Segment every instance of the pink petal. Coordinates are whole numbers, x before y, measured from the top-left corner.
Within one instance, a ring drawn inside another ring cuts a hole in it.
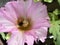
[[[39,28],[30,30],[32,31],[26,32],[25,33],[25,34],[30,35],[34,37],[34,40],[38,39],[37,38],[43,42],[44,42],[47,36],[47,31],[48,27],[41,27]]]
[[[9,21],[15,24],[16,24],[16,18],[13,18],[11,14],[10,16],[10,14],[7,10],[6,8],[2,7],[0,10],[0,17],[4,18]]]
[[[26,43],[29,45],[33,45],[34,44],[34,40],[33,36],[29,35],[26,35]]]
[[[13,7],[16,12],[18,18],[21,18],[19,17],[25,15],[25,13],[24,4],[21,2],[14,2],[16,1],[9,3],[12,4]]]
[[[42,40],[40,41],[45,42],[46,37],[42,37],[38,40]]]
[[[30,16],[35,20],[41,18],[39,19],[46,18],[48,17],[47,11],[47,7],[44,5],[40,3],[41,4],[35,3],[37,4],[32,4],[28,11],[27,11],[29,16]]]
[[[10,32],[14,29],[13,26],[7,27],[9,26],[0,26],[0,33],[3,32]]]
[[[46,6],[40,3],[35,3],[37,4],[32,4],[32,5],[27,12],[28,12],[27,18],[28,17],[30,17],[32,21],[32,23],[35,27],[35,25],[44,26],[48,26],[49,28],[49,21],[48,23],[49,19],[48,14],[47,15],[47,10]]]
[[[3,7],[1,8],[0,9],[0,17],[5,18],[5,19],[10,21],[13,22],[14,20],[10,14],[9,15],[8,11],[5,11],[7,10]]]
[[[22,32],[16,32],[12,34],[10,39],[7,41],[8,45],[24,45],[24,41]]]
[[[10,16],[16,20],[17,20],[17,15],[15,10],[11,2],[8,2],[5,6],[6,9],[10,15]]]
[[[21,16],[26,17],[27,13],[26,15],[28,9],[28,7],[29,9],[32,4],[32,0],[22,1],[24,0],[17,0],[17,2],[12,2],[12,4],[14,8],[15,9],[17,14],[19,15],[17,15],[18,17]]]
[[[42,27],[50,27],[50,24],[48,20],[44,19],[41,19],[43,20],[39,20],[37,23],[36,20],[33,24],[33,27],[31,28],[36,29]]]
[[[32,4],[28,11],[27,10],[27,14],[28,12],[27,17],[31,18],[33,27],[31,28],[38,28],[43,26],[44,28],[44,26],[49,27],[50,26],[49,23],[49,18],[47,12],[47,7],[40,2],[41,3],[32,3]]]
[[[8,32],[11,31],[14,27],[15,29],[15,25],[9,21],[3,18],[0,18],[0,32]],[[3,21],[2,22],[2,20],[3,20]]]
[[[21,0],[17,0],[18,2],[23,3],[25,9],[26,11],[29,7],[30,9],[31,4],[32,6],[32,1],[34,0],[25,0],[27,1]]]
[[[42,41],[43,42],[44,42],[47,36],[47,32],[48,28],[46,27],[40,27],[42,28],[38,29],[35,31],[37,36],[38,36],[38,39]]]
[[[38,38],[36,34],[34,29],[31,30],[24,33],[27,35],[30,35],[34,37],[35,40]]]

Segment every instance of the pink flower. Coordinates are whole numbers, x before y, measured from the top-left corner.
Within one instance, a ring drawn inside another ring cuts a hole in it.
[[[25,41],[28,45],[33,45],[35,39],[36,42],[37,39],[42,41],[43,43],[45,40],[47,35],[47,31],[49,26],[49,18],[47,12],[47,7],[40,2],[37,2],[39,3],[32,1],[34,0],[29,0],[25,1],[21,0],[22,1],[14,1],[8,2],[5,6],[0,8],[0,32],[6,32],[10,33],[11,36],[10,39],[7,40],[8,45],[24,45]]]

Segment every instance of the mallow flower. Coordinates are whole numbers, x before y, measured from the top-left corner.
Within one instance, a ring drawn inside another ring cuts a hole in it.
[[[38,40],[37,39],[43,42],[44,42],[47,36],[48,26],[49,28],[49,18],[47,12],[47,7],[43,4],[40,2],[35,2],[32,0],[25,0],[27,1],[23,0],[16,0],[18,1],[13,1],[7,2],[5,6],[0,8],[0,33],[3,32],[8,32],[10,34],[10,38],[7,40],[7,44],[10,45],[24,45],[24,43],[27,43],[29,45],[33,45],[34,41]]]

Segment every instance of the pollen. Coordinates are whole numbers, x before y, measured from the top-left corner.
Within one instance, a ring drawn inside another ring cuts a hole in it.
[[[22,18],[23,19],[18,19],[18,29],[22,31],[27,31],[31,29],[32,25],[31,24],[31,20],[30,19],[26,19]]]

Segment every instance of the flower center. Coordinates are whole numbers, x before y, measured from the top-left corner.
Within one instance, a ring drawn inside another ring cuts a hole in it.
[[[30,19],[18,19],[18,29],[23,30],[21,31],[26,31],[31,29],[31,24]]]
[[[20,22],[19,23],[18,25],[23,27],[27,27],[29,24],[30,23],[26,20],[24,20]]]

